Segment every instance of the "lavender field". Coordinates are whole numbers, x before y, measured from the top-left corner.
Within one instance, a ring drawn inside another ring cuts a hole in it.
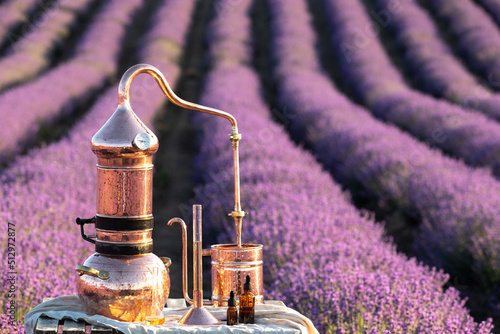
[[[243,137],[240,146],[242,208],[250,214],[243,221],[243,242],[264,244],[265,299],[278,299],[309,317],[321,333],[500,333],[500,2],[489,0],[183,0],[1,0],[0,5],[0,203],[1,262],[0,333],[24,333],[23,316],[45,298],[76,294],[74,267],[94,252],[92,245],[82,240],[74,218],[95,215],[96,159],[90,149],[90,139],[116,109],[118,81],[127,68],[138,63],[149,63],[159,68],[181,97],[234,114]],[[234,224],[226,214],[232,210],[233,164],[228,122],[212,116],[173,108],[151,78],[140,76],[132,86],[132,108],[168,148],[158,153],[155,180],[155,252],[169,252],[164,227],[168,217],[180,216],[189,221],[186,211],[193,202],[203,204],[204,246],[234,241]],[[171,269],[172,285],[181,285],[179,274]],[[183,171],[174,175],[168,168]]]

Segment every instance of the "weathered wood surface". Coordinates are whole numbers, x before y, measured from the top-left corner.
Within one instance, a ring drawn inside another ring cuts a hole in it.
[[[34,334],[83,334],[87,333],[94,334],[118,334],[118,332],[113,329],[105,328],[93,325],[86,324],[85,322],[76,322],[72,320],[66,319],[61,321],[43,316],[38,319]]]

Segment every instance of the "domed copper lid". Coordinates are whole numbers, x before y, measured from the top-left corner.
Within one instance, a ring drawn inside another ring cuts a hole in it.
[[[156,136],[137,116],[131,108],[129,103],[125,102],[118,105],[117,109],[109,119],[97,133],[93,137],[91,143],[91,150],[99,157],[111,158],[116,157],[124,157],[128,158],[149,156],[154,154],[158,149],[158,140]]]

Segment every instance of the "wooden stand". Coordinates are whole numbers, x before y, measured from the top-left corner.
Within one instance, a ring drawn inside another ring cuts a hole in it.
[[[35,329],[35,334],[61,334],[65,333],[78,334],[83,334],[87,333],[96,334],[118,334],[118,332],[113,329],[96,326],[87,324],[84,322],[77,322],[68,319],[59,321],[59,320],[54,319],[46,317],[40,317],[37,322]]]

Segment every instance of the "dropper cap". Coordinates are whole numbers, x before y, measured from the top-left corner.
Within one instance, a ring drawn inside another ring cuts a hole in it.
[[[244,285],[244,290],[247,291],[251,291],[252,288],[250,280],[250,276],[248,274],[246,277],[246,281]]]
[[[230,307],[234,307],[235,305],[234,291],[231,291],[230,293],[230,297],[228,301],[228,306]]]

